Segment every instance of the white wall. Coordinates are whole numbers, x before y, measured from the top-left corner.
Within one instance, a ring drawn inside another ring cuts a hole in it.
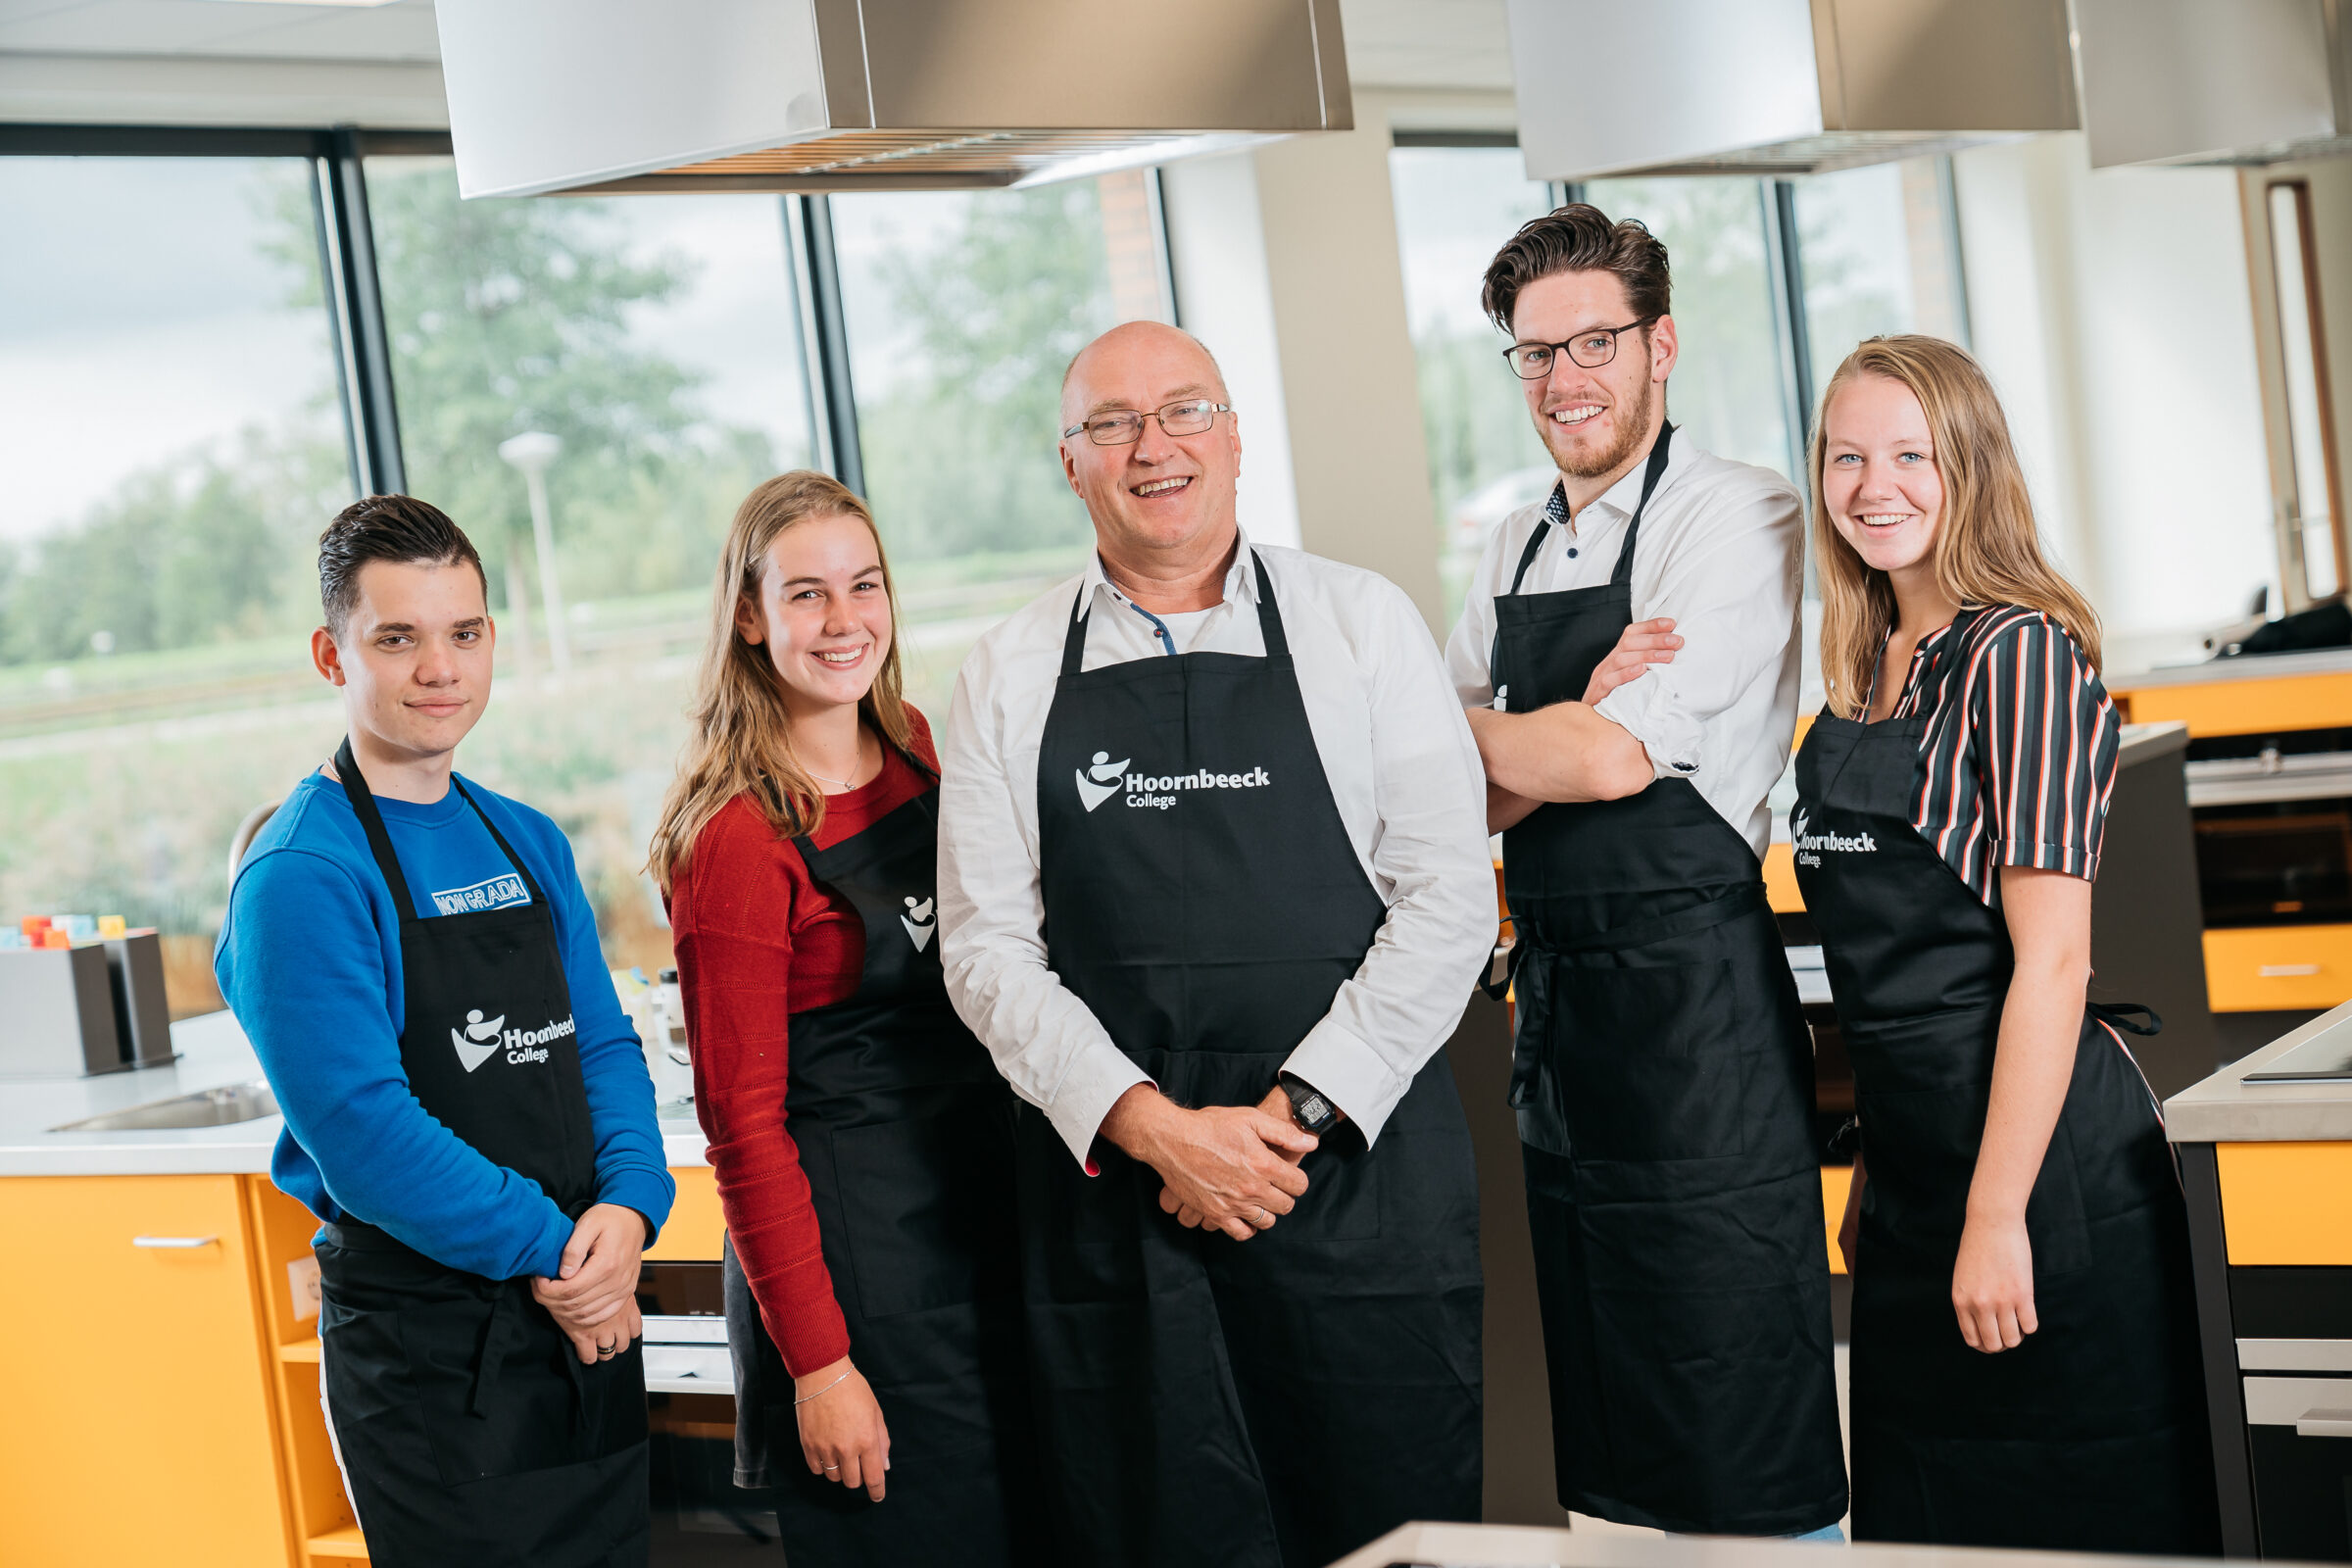
[[[1954,159],[1974,344],[2005,403],[2047,540],[2098,609],[2111,636],[2110,666],[2119,670],[2198,656],[2196,632],[2243,616],[2248,599],[2275,574],[2270,487],[2237,175],[2230,169],[2089,169],[2084,138],[2072,132],[1970,151]]]
[[[1225,375],[1244,448],[1237,497],[1241,523],[1254,540],[1297,548],[1301,538],[1274,309],[1253,154],[1238,153],[1172,164],[1161,171],[1163,203],[1179,322],[1210,348]]]
[[[1390,103],[1382,94],[1354,95],[1355,130],[1292,138],[1247,153],[1171,165],[1162,173],[1180,320],[1217,354],[1234,394],[1244,438],[1241,519],[1253,535],[1378,570],[1408,592],[1440,636],[1443,608],[1417,377],[1389,185]]]

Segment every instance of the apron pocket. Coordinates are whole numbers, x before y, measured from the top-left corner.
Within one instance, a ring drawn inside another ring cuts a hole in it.
[[[1860,1118],[1869,1172],[1865,1200],[1865,1222],[1905,1253],[1937,1260],[1946,1287],[1966,1219],[1967,1199],[1981,1146],[1990,1087],[1981,1083],[1859,1096]],[[2063,1112],[2053,1131],[2028,1202],[2026,1221],[2036,1281],[2085,1268],[2091,1261],[2087,1225],[2068,1117]]]
[[[448,1485],[562,1467],[619,1452],[647,1436],[640,1346],[596,1366],[580,1364],[567,1339],[521,1286],[505,1285],[490,1298],[434,1301],[401,1311],[400,1335],[436,1467]]]
[[[1560,967],[1551,975],[1555,1023],[1546,1054],[1576,1157],[1582,1160],[1676,1160],[1738,1156],[1745,1144],[1745,1056],[1735,1048],[1742,1027],[1728,959],[1700,963],[1633,967]]]
[[[867,1319],[970,1302],[980,1298],[983,1253],[993,1249],[1002,1259],[1011,1253],[1009,1160],[1001,1118],[974,1114],[838,1127],[832,1138],[847,1246],[861,1314]]]

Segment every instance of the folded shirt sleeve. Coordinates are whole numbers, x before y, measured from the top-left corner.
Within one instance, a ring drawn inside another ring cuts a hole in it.
[[[1684,643],[1671,663],[1657,664],[1603,697],[1593,708],[1642,744],[1658,777],[1700,775],[1710,763],[1704,745],[1706,727],[1758,680],[1781,667],[1789,640],[1796,635],[1802,583],[1801,515],[1795,492],[1778,484],[1731,499],[1711,517],[1703,540],[1692,540],[1668,562],[1650,600],[1633,607],[1635,620],[1671,616]]]
[[[2045,615],[2034,614],[2002,628],[1987,642],[1970,699],[1973,757],[1994,864],[2045,869],[2095,880],[2120,746],[2120,720],[2102,685],[2075,641]]]
[[[1289,1056],[1284,1067],[1327,1096],[1372,1143],[1415,1077],[1456,1027],[1498,934],[1493,871],[1485,826],[1484,775],[1456,689],[1417,611],[1399,590],[1382,582],[1368,607],[1359,646],[1371,662],[1370,719],[1378,830],[1371,857],[1373,871],[1389,889],[1386,918],[1355,973],[1342,984],[1329,1009]]]

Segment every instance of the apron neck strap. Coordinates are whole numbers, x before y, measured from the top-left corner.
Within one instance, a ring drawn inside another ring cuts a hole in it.
[[[1954,616],[1920,674],[1919,687],[1923,694],[1939,686],[1946,659],[1960,649],[1975,621],[1984,614],[1988,607],[1978,606],[1965,609]],[[1863,710],[1865,720],[1874,703],[1879,670],[1874,667],[1870,689],[1866,695]]]
[[[1609,580],[1611,586],[1629,585],[1636,534],[1647,502],[1659,482],[1667,466],[1671,439],[1675,428],[1671,423],[1664,423],[1647,459],[1642,491],[1631,518]],[[1517,562],[1508,592],[1516,595],[1548,534],[1551,519],[1547,514],[1539,518]]]
[[[1670,423],[1663,423],[1658,437],[1647,459],[1641,495],[1627,527],[1610,578],[1611,587],[1629,586],[1639,528],[1648,501],[1659,483],[1668,464],[1671,441],[1675,427]]]
[[[1287,638],[1269,574],[1261,557],[1252,549],[1251,556],[1257,590],[1257,612],[1265,655],[1269,658],[1288,658],[1290,654]]]
[[[375,800],[357,763],[348,735],[333,758],[334,766],[345,793],[361,822],[379,871],[385,878],[401,920],[411,922],[418,918],[412,895]],[[473,811],[537,904],[547,907],[544,893],[524,862],[453,772],[450,782]]]
[[[1250,555],[1257,591],[1257,615],[1267,658],[1287,658],[1291,653],[1268,572],[1261,556],[1252,548]],[[1065,678],[1081,673],[1090,600],[1089,589],[1082,579],[1074,604],[1072,615],[1066,632],[1059,674]]]

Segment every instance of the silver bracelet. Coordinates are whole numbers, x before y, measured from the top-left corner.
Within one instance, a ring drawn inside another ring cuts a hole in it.
[[[807,1396],[797,1396],[793,1402],[796,1407],[816,1397],[845,1381],[851,1372],[846,1371],[830,1383]]]

